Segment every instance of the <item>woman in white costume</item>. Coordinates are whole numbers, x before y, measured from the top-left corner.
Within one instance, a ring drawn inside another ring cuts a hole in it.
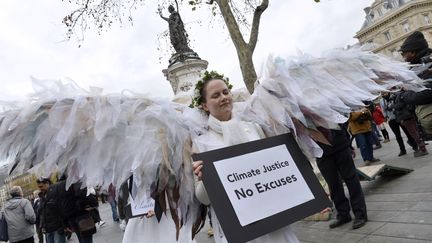
[[[194,148],[199,152],[203,152],[236,144],[264,138],[264,134],[262,130],[258,125],[248,122],[241,121],[232,116],[233,104],[232,95],[230,89],[232,87],[222,75],[212,72],[205,75],[202,81],[197,84],[196,92],[196,96],[194,100],[194,105],[199,105],[208,115],[208,131],[194,140]],[[250,241],[252,243],[292,243],[299,242],[292,230],[288,226]],[[207,193],[201,180],[202,176],[202,161],[195,161],[193,164],[194,172],[197,177],[195,192],[198,199],[204,204],[209,205],[210,203]],[[217,243],[228,243],[214,211],[210,204],[215,242]]]

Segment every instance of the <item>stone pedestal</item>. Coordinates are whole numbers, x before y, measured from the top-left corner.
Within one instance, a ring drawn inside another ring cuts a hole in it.
[[[163,70],[164,75],[170,83],[174,93],[176,96],[181,93],[188,93],[192,92],[193,94],[193,89],[196,83],[201,77],[203,71],[207,69],[208,63],[207,61],[199,59],[188,59],[181,62],[177,62],[171,65],[166,69]]]

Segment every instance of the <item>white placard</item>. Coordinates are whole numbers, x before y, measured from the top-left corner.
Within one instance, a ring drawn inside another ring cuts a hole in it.
[[[244,226],[294,207],[314,199],[314,197],[311,191],[300,172],[285,145],[280,145],[274,147],[214,162],[214,165],[241,225]]]
[[[131,195],[130,196],[131,210],[132,216],[134,216],[146,214],[151,210],[154,210],[155,202],[151,197],[146,197],[138,202],[135,202],[135,201]]]

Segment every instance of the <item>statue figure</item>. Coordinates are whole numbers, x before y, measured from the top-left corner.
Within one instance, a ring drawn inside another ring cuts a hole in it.
[[[171,4],[168,8],[169,13],[170,11],[170,16],[167,18],[162,15],[162,11],[163,10],[159,9],[159,14],[161,18],[168,22],[169,26],[170,41],[175,50],[177,54],[181,54],[189,52],[193,52],[193,50],[189,48],[188,43],[188,37],[186,32],[184,28],[184,25],[180,16],[180,15]]]

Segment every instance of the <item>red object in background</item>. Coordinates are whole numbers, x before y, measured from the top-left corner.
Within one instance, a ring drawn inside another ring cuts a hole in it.
[[[385,118],[381,108],[378,104],[375,108],[372,115],[373,117],[373,119],[376,124],[376,125],[380,125],[385,122]]]

